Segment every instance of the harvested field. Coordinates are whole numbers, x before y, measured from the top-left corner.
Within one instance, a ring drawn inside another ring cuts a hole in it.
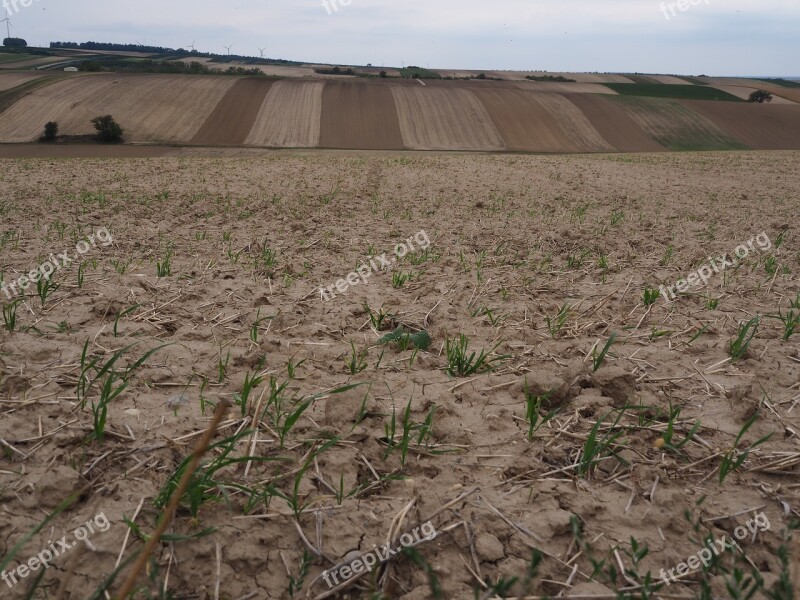
[[[417,149],[440,149],[497,150],[504,148],[504,142],[486,110],[472,91],[460,88],[393,86],[390,87],[397,106],[400,127],[405,147]]]
[[[752,92],[757,91],[757,88],[753,87],[748,87],[733,85],[714,85],[713,88],[720,90],[744,100],[747,100],[750,96]],[[773,99],[771,104],[796,104],[796,103],[781,96],[773,94]]]
[[[0,262],[6,285],[60,251],[75,259],[52,275],[57,288],[28,287],[14,304],[0,291],[5,317],[0,324],[0,478],[2,571],[8,575],[59,539],[73,547],[40,572],[3,588],[3,599],[118,597],[123,579],[174,497],[181,505],[139,582],[138,598],[289,600],[305,598],[430,600],[438,586],[444,599],[492,598],[485,587],[503,580],[504,597],[690,600],[705,586],[708,598],[729,598],[735,571],[760,573],[765,590],[784,582],[783,600],[800,578],[800,485],[800,355],[797,336],[772,316],[800,302],[800,240],[796,223],[800,151],[558,156],[262,151],[252,158],[85,160],[4,160],[0,200],[3,222]],[[670,301],[647,294],[685,278],[711,257],[729,256],[745,243],[740,262]],[[186,495],[176,493],[176,482],[215,408],[231,401]],[[384,254],[389,265],[324,302],[318,291]],[[715,539],[728,543],[709,564],[668,585],[667,574]],[[379,563],[348,578],[336,566],[386,544]],[[730,346],[757,314],[760,318],[747,347]],[[78,257],[76,244],[92,233],[100,241]],[[406,543],[414,537],[416,552],[394,552]]]
[[[28,82],[38,79],[44,76],[44,74],[37,72],[14,72],[12,73],[0,73],[0,92],[6,91]]]
[[[404,145],[399,123],[397,108],[389,86],[379,84],[340,82],[327,82],[323,94],[319,146],[325,148],[374,149],[402,149]]]
[[[557,94],[536,94],[535,99],[559,124],[562,128],[565,136],[572,146],[579,149],[578,151],[590,151],[599,152],[613,150],[612,146],[601,136],[579,108],[565,97]]]
[[[602,137],[618,151],[627,152],[654,152],[666,150],[663,146],[656,141],[626,112],[623,106],[604,98],[579,94],[567,96],[571,102],[577,106]]]
[[[314,147],[319,143],[323,82],[312,82],[285,80],[274,83],[263,102],[254,125],[245,142],[249,145],[276,147]]]
[[[618,93],[602,84],[588,83],[571,83],[549,82],[539,82],[527,80],[523,82],[515,83],[519,89],[538,92],[569,93],[600,94],[616,95]]]
[[[688,150],[706,150],[739,149],[746,147],[721,130],[710,120],[694,111],[690,107],[675,100],[655,98],[644,98],[621,96],[608,96],[609,101],[617,102],[634,121],[647,133],[660,144],[671,150],[683,151]]]
[[[681,101],[694,111],[703,116],[729,135],[747,147],[755,149],[800,149],[800,105],[736,105],[702,101]]]
[[[63,135],[86,135],[94,132],[90,120],[98,115],[111,113],[125,130],[125,139],[130,142],[174,142],[191,140],[228,90],[236,82],[234,78],[192,76],[103,74],[72,77],[36,90],[22,98],[0,115],[0,142],[26,142],[39,138],[44,123],[53,120],[59,123]]]
[[[238,79],[235,84],[230,88],[192,140],[192,144],[207,145],[241,145],[245,143],[256,121],[267,94],[271,88],[273,81],[256,78]]]
[[[649,78],[659,83],[673,85],[693,85],[688,81],[679,77],[667,75],[648,75],[648,79]]]

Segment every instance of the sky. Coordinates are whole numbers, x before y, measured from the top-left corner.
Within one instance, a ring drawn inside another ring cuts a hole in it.
[[[13,7],[10,0],[1,0],[9,5],[12,36],[23,37],[32,45],[46,45],[52,41],[139,43],[177,48],[194,44],[199,51],[226,53],[225,46],[232,45],[232,54],[259,56],[261,47],[269,58],[348,65],[402,66],[409,65],[443,69],[532,70],[734,76],[800,76],[800,1],[796,0],[577,0],[231,0],[184,0],[123,2],[118,0],[21,0]]]

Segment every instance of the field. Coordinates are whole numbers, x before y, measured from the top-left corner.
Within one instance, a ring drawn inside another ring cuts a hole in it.
[[[800,578],[800,445],[800,329],[800,240],[796,224],[800,152],[653,153],[544,156],[384,152],[219,150],[174,150],[171,156],[134,159],[3,159],[0,192],[3,321],[0,325],[0,479],[3,598],[95,598],[114,597],[173,496],[180,501],[179,512],[148,561],[137,598],[300,599],[557,597],[600,600],[745,598],[754,584],[786,600]],[[219,405],[230,404],[186,494],[175,493],[182,469]],[[313,98],[320,90],[271,86],[264,104],[278,108]],[[8,288],[49,258],[60,264],[48,284]],[[50,547],[62,552],[48,569],[29,574],[17,568]],[[723,549],[687,572],[675,568],[720,539]],[[656,293],[692,276],[671,301]],[[382,550],[366,573],[367,554],[387,543],[396,554]],[[422,103],[421,96],[401,93],[400,101]],[[613,105],[642,99],[604,96]]]
[[[708,86],[657,84],[470,80],[466,81],[363,78],[280,78],[201,75],[102,73],[90,74],[51,73],[33,82],[36,74],[28,72],[0,73],[0,143],[29,143],[40,138],[44,124],[54,119],[65,136],[87,136],[92,133],[91,118],[111,113],[125,130],[125,141],[130,144],[162,144],[213,147],[324,148],[366,150],[417,150],[559,152],[646,152],[662,150],[800,149],[800,105],[789,98],[798,91],[782,87],[771,105],[757,106],[738,100],[735,95],[746,97],[752,89],[738,84],[743,80],[710,79]],[[779,135],[760,135],[753,130],[756,126]],[[736,101],[721,103],[722,96]],[[731,91],[731,95],[712,86]]]
[[[633,85],[631,84],[604,84],[620,95],[646,97],[681,99],[689,99],[738,102],[741,98],[720,90],[705,86],[696,86],[685,84],[670,84],[660,83],[650,84],[644,83]]]

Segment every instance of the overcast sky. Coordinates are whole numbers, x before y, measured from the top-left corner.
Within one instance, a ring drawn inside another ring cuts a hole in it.
[[[224,45],[233,45],[233,53],[259,56],[258,48],[265,48],[266,57],[315,62],[396,66],[413,64],[441,68],[667,73],[723,75],[800,76],[800,0],[691,0],[682,0],[685,11],[658,0],[353,0],[328,0],[328,9],[321,0],[184,0],[123,2],[119,0],[32,0],[32,6],[12,8],[12,34],[37,45],[57,41],[97,41],[185,47],[194,41],[198,50],[225,53]]]

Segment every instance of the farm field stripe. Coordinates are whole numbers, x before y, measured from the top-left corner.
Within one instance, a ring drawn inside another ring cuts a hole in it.
[[[319,81],[313,82],[282,80],[273,85],[264,99],[253,127],[246,139],[247,145],[278,147],[315,147],[319,143],[322,100],[322,94],[325,83]]]
[[[191,141],[192,144],[205,145],[240,145],[244,144],[255,123],[263,102],[273,83],[273,80],[254,78],[239,79],[228,91],[216,106],[211,114]]]
[[[427,87],[415,87],[392,85],[391,90],[397,104],[400,126],[404,143],[408,148],[431,150],[499,150],[505,148],[503,139],[483,105],[471,91],[459,88]]]
[[[31,92],[0,115],[0,142],[29,142],[39,137],[43,123],[51,120],[59,122],[61,133],[67,135],[86,135],[94,133],[90,120],[100,114],[112,114],[125,130],[125,139],[130,142],[186,142],[193,137],[231,86],[235,83],[235,79],[217,76],[192,76],[104,74],[69,78]]]
[[[374,84],[356,81],[327,82],[322,97],[322,107],[319,146],[327,148],[362,149],[404,149],[396,104],[391,91],[387,85],[378,83]]]
[[[679,101],[711,121],[724,132],[745,145],[759,150],[800,150],[800,105],[765,105],[719,103],[706,101],[683,100]]]
[[[616,149],[623,152],[649,152],[666,151],[665,147],[660,144],[629,116],[622,107],[605,97],[582,94],[572,94],[567,96],[583,113],[603,137]]]
[[[729,136],[711,121],[693,110],[687,105],[669,99],[616,96],[606,98],[610,101],[618,103],[631,117],[636,122],[658,142],[671,150],[682,151],[724,150],[748,149],[748,148]]]

